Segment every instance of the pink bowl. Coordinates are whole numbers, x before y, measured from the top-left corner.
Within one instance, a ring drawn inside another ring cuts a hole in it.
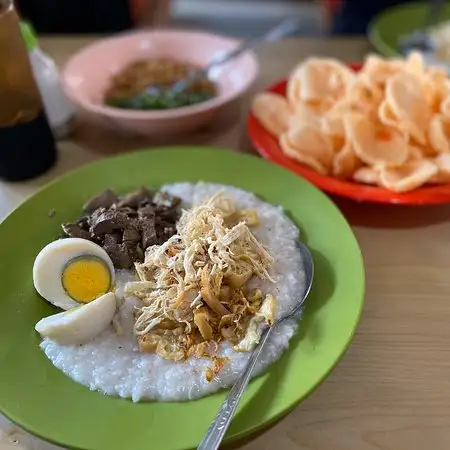
[[[209,122],[220,109],[243,94],[251,85],[258,73],[258,64],[255,56],[252,52],[248,52],[224,65],[212,70],[210,77],[217,84],[218,94],[215,98],[196,105],[169,110],[146,111],[126,110],[110,107],[103,104],[103,95],[109,85],[111,77],[120,71],[129,63],[138,59],[153,58],[170,58],[187,61],[204,67],[215,57],[236,47],[240,41],[234,39],[197,31],[158,30],[132,33],[98,41],[75,54],[68,62],[62,72],[62,82],[65,92],[75,105],[95,120],[115,130],[119,129],[126,132],[145,135],[191,131]]]

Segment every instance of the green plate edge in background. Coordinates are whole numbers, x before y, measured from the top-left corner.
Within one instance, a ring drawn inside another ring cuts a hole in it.
[[[428,6],[425,2],[413,2],[407,4],[394,6],[383,11],[376,16],[370,23],[368,27],[368,36],[369,40],[375,49],[380,53],[386,56],[391,57],[402,56],[398,46],[399,38],[421,28],[423,25]],[[450,4],[447,3],[443,8],[443,12],[439,20],[450,20]]]
[[[123,192],[143,185],[154,186],[172,182],[200,180],[232,185],[255,193],[268,202],[282,205],[301,230],[302,237],[312,250],[316,267],[316,278],[299,331],[282,357],[263,375],[250,383],[227,435],[227,442],[243,437],[259,430],[283,416],[311,393],[327,376],[343,355],[355,331],[363,308],[364,292],[364,271],[360,249],[348,224],[334,204],[321,192],[308,182],[277,166],[255,157],[226,150],[201,147],[172,147],[137,152],[103,160],[72,172],[50,184],[20,206],[0,226],[0,252],[3,261],[0,267],[1,296],[0,305],[0,411],[16,423],[37,436],[65,447],[87,450],[141,449],[176,450],[195,448],[212,420],[225,395],[225,390],[195,401],[176,403],[138,403],[99,394],[77,384],[53,367],[39,348],[39,338],[34,330],[35,323],[44,316],[55,311],[33,291],[32,267],[36,254],[47,243],[59,236],[60,222],[75,219],[80,213],[81,205],[90,196],[107,187],[112,187]],[[48,214],[52,208],[57,214],[51,219]]]

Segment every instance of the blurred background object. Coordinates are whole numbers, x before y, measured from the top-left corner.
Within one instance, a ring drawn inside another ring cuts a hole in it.
[[[283,17],[298,16],[302,18],[297,35],[302,36],[316,36],[325,34],[342,35],[364,35],[371,20],[379,13],[393,6],[404,4],[415,3],[408,0],[292,0],[172,0],[172,24],[189,28],[202,28],[236,36],[254,36],[261,34],[262,30],[269,28]]]
[[[177,27],[198,28],[239,37],[257,36],[262,34],[285,17],[299,16],[301,20],[297,34],[301,35],[318,36],[325,31],[323,18],[324,18],[320,1],[310,0],[172,0],[172,24]]]
[[[166,25],[169,19],[171,0],[79,0],[68,2],[63,2],[59,0],[16,0],[16,6],[21,16],[30,21],[38,33],[66,34],[97,33],[111,33],[126,30],[136,26],[155,26]]]
[[[62,2],[58,0],[16,0],[17,7],[22,16],[33,24],[38,33],[47,34],[113,33],[136,27],[171,27],[189,29],[201,29],[238,37],[258,36],[284,18],[298,14],[303,18],[299,28],[300,35],[319,35],[324,31],[322,9],[319,1],[307,0],[112,0],[78,0],[70,2]]]
[[[330,33],[334,35],[362,35],[366,33],[370,21],[376,17],[381,12],[391,7],[407,3],[413,3],[409,0],[378,0],[374,1],[352,0],[323,0],[323,5],[328,17],[329,29]]]
[[[401,4],[414,3],[407,0],[378,0],[374,1],[352,0],[112,0],[78,0],[70,2],[62,2],[58,0],[16,0],[17,7],[23,17],[31,21],[39,33],[75,34],[88,33],[113,33],[137,27],[171,27],[189,29],[201,29],[238,37],[250,37],[259,35],[283,18],[291,16],[301,16],[303,20],[296,35],[305,36],[316,36],[325,34],[344,35],[365,34],[369,23],[377,14],[393,6]]]

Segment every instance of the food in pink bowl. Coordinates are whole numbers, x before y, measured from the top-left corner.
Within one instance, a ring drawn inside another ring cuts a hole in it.
[[[66,93],[76,106],[91,118],[114,129],[143,135],[192,131],[211,121],[219,110],[238,98],[250,87],[258,72],[258,65],[255,55],[250,51],[210,71],[207,78],[201,80],[173,99],[152,96],[148,88],[170,85],[193,70],[207,66],[212,60],[235,48],[239,44],[238,40],[204,32],[158,30],[132,33],[101,40],[79,51],[67,63],[62,73],[62,82]]]

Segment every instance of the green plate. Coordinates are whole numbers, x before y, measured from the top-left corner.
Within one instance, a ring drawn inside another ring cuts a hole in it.
[[[104,160],[71,173],[48,186],[15,210],[0,226],[0,279],[2,295],[0,303],[0,411],[13,421],[34,434],[65,447],[96,450],[151,449],[166,450],[195,448],[212,420],[225,395],[224,391],[195,401],[180,403],[138,403],[102,395],[76,383],[54,368],[39,348],[39,338],[34,329],[35,322],[54,311],[33,289],[32,267],[35,256],[44,245],[58,237],[61,221],[78,217],[83,202],[91,195],[107,187],[113,187],[120,191],[127,191],[142,185],[155,186],[171,182],[201,180],[233,185],[254,192],[270,203],[283,205],[302,231],[303,238],[312,250],[316,266],[316,277],[299,333],[292,339],[289,349],[268,371],[250,384],[227,435],[228,442],[256,431],[284,415],[309,394],[323,381],[344,353],[354,333],[363,307],[364,273],[360,249],[345,219],[327,197],[306,181],[276,166],[257,158],[215,149],[178,147],[144,151]],[[54,218],[47,216],[51,208],[57,212]]]
[[[406,35],[423,26],[425,16],[427,15],[428,2],[415,2],[388,8],[376,16],[369,25],[368,30],[368,36],[371,43],[377,51],[386,56],[394,57],[401,55],[400,51],[398,47],[400,37]],[[450,20],[450,4],[446,4],[443,9],[440,20]]]

